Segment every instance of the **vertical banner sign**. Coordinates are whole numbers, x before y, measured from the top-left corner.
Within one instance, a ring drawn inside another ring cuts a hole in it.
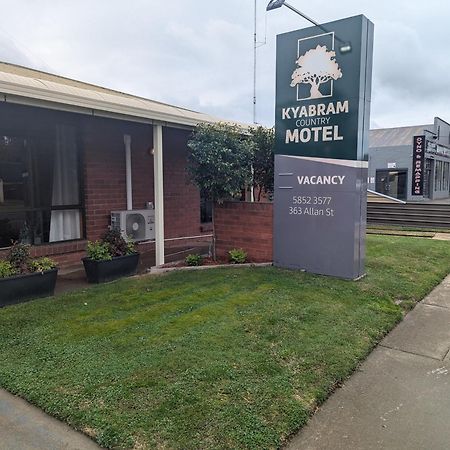
[[[302,269],[309,272],[351,279],[356,279],[364,274],[367,188],[367,155],[371,93],[373,25],[364,15],[350,18],[287,33],[277,36],[276,120],[274,223],[274,265],[281,267]]]
[[[425,135],[419,136],[413,136],[413,166],[412,189],[412,195],[423,196],[424,172],[425,154]]]

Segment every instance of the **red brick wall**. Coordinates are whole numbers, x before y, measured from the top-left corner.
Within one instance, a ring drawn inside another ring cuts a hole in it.
[[[80,266],[81,260],[86,254],[86,241],[82,240],[78,241],[73,241],[56,243],[31,247],[30,254],[33,258],[47,256],[53,259],[57,263],[58,267],[64,269],[66,268]],[[5,258],[10,250],[8,249],[4,249],[0,251],[0,258]]]
[[[82,267],[81,259],[86,256],[86,252],[87,240],[78,240],[80,241],[60,242],[36,246],[32,246],[30,250],[31,257],[36,258],[47,256],[53,259],[57,264],[60,269],[78,269]],[[165,249],[166,255],[171,253],[171,249],[183,247],[188,248],[208,245],[211,238],[205,234],[204,237],[196,239],[185,239],[169,241],[165,241]],[[137,244],[137,250],[141,253],[154,252],[155,248],[155,243],[146,242]],[[6,258],[9,252],[9,248],[0,249],[0,258]]]
[[[200,223],[200,196],[199,191],[193,184],[189,183],[186,169],[187,151],[188,153],[187,143],[192,132],[182,130],[178,130],[171,128],[164,128],[163,135],[164,192],[164,205],[165,237],[169,238],[187,236],[193,236],[201,234]]]
[[[216,241],[216,253],[218,258],[226,258],[229,250],[233,248],[243,248],[248,254],[248,258],[250,262],[268,262],[272,261],[272,232],[273,228],[272,209],[272,203],[228,202],[226,202],[222,205],[216,205],[214,209],[215,213],[214,217],[214,221]]]
[[[109,223],[111,210],[126,210],[126,179],[123,134],[131,135],[132,164],[133,209],[143,209],[147,201],[154,201],[153,176],[153,157],[150,152],[153,146],[152,130],[151,126],[106,119],[85,119],[82,142],[84,153],[84,169],[86,220],[86,237],[90,240],[98,239],[105,231]],[[186,170],[187,144],[191,132],[172,128],[163,128],[164,197],[165,237],[170,238],[196,235],[201,234],[200,225],[200,199],[198,189],[188,181]]]
[[[110,214],[112,210],[126,210],[126,171],[125,167],[124,134],[131,134],[133,205],[133,209],[144,209],[146,201],[153,201],[153,158],[149,152],[152,145],[152,131],[150,126],[135,124],[107,119],[92,118],[84,120],[82,136],[85,199],[86,221],[86,237],[90,240],[98,239],[105,231],[110,222]]]

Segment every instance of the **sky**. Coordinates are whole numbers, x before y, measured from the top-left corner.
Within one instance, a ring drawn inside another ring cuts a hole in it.
[[[54,73],[152,99],[203,112],[225,119],[253,123],[253,58],[254,0],[120,0],[0,0],[2,19],[0,23],[0,60]],[[450,35],[448,28],[450,17],[450,2],[439,0],[381,0],[373,1],[339,0],[316,0],[312,2],[289,0],[291,4],[321,23],[361,14],[365,15],[375,24],[375,31],[371,126],[375,128],[429,124],[436,115],[450,122]],[[261,43],[257,51],[257,69],[256,122],[272,127],[274,120],[275,72],[275,38],[277,34],[309,26],[307,22],[285,7],[266,13],[267,0],[257,0],[257,38]]]

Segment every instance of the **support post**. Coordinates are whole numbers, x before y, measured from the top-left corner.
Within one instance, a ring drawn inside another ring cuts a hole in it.
[[[124,135],[125,152],[126,166],[126,183],[127,205],[127,210],[133,210],[132,189],[132,177],[131,154],[131,135]]]
[[[164,246],[164,204],[163,181],[163,141],[162,137],[163,129],[162,125],[157,124],[153,126],[153,139],[154,161],[154,183],[155,217],[155,241],[156,263],[157,266],[161,265],[165,263]]]

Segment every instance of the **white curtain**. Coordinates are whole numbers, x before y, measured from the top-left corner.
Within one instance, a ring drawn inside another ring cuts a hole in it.
[[[54,162],[53,167],[53,181],[52,206],[75,205],[79,203],[79,187],[78,164],[76,141],[76,132],[74,126],[64,125],[57,125],[56,134],[56,145]],[[58,210],[51,212],[50,233],[49,241],[52,242],[75,239],[79,239],[81,235],[80,228],[80,210]]]

